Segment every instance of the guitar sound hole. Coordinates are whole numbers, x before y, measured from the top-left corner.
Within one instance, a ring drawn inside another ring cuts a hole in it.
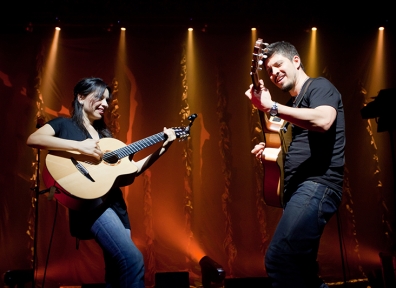
[[[103,160],[106,164],[110,165],[114,165],[118,163],[121,160],[116,156],[118,155],[112,154],[113,155],[106,153],[103,158]]]

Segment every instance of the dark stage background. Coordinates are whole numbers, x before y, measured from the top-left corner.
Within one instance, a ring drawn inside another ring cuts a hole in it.
[[[310,24],[318,23],[317,40],[317,75],[329,78],[341,92],[345,106],[347,139],[344,197],[338,216],[333,218],[324,232],[318,258],[321,276],[329,282],[371,278],[381,270],[379,252],[392,252],[395,221],[393,155],[394,117],[387,119],[389,131],[377,132],[376,119],[361,119],[360,110],[382,89],[394,88],[395,39],[392,25],[384,31],[383,61],[380,65],[383,77],[378,79],[373,75],[378,37],[379,8],[369,10],[338,11],[336,7],[308,6],[304,9],[293,6],[268,6],[268,16],[257,2],[251,1],[256,13],[238,1],[215,4],[189,2],[184,6],[178,1],[155,5],[154,1],[147,1],[133,10],[127,2],[116,3],[87,1],[84,6],[65,9],[67,2],[31,14],[31,25],[22,21],[35,5],[29,4],[21,10],[6,17],[0,37],[0,94],[2,105],[0,120],[2,127],[0,178],[0,275],[9,270],[31,268],[35,216],[34,193],[37,151],[26,146],[26,139],[36,128],[37,115],[49,118],[68,114],[74,84],[83,77],[92,76],[100,77],[110,84],[118,81],[119,129],[116,137],[127,144],[162,131],[163,127],[172,127],[188,124],[182,119],[186,114],[198,113],[188,141],[174,143],[169,151],[143,175],[124,191],[132,226],[133,238],[145,257],[147,286],[153,286],[155,272],[189,271],[191,285],[200,285],[201,273],[195,256],[208,255],[224,267],[228,277],[266,277],[263,262],[265,251],[281,213],[281,209],[265,206],[261,192],[262,171],[249,152],[260,137],[254,131],[257,117],[244,93],[250,84],[250,65],[254,40],[259,36],[266,42],[285,40],[294,44],[300,52],[304,64],[308,64],[311,38]],[[67,209],[44,195],[38,198],[37,268],[36,283],[40,288],[45,274],[45,287],[68,286],[104,282],[103,264],[100,250],[94,240],[82,241],[76,250],[76,240],[69,235]],[[54,14],[63,16],[55,57],[53,70],[46,69],[54,33],[51,21],[38,22],[38,14],[53,19]],[[116,15],[117,10],[126,25],[124,54],[120,54],[120,30]],[[289,97],[269,84],[274,99],[284,103]],[[136,160],[153,151],[157,146],[146,149],[135,155]],[[188,41],[188,25],[194,26],[192,41]],[[259,28],[253,37],[249,24]],[[386,115],[393,115],[390,105],[386,105]],[[349,32],[341,23],[353,24]],[[41,158],[42,164],[46,155],[42,150]],[[85,22],[80,20],[86,11]],[[107,14],[99,18],[92,15]],[[328,14],[318,14],[327,9]]]

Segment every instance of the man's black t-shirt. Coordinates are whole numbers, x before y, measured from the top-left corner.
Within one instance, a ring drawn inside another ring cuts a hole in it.
[[[75,210],[69,209],[70,231],[72,236],[82,239],[89,239],[93,238],[90,229],[95,220],[108,208],[112,208],[119,217],[126,228],[130,230],[130,224],[124,199],[120,188],[113,188],[106,194],[106,198],[103,205],[89,211]],[[88,138],[82,130],[69,118],[59,117],[47,122],[55,131],[55,136],[64,139],[82,141]]]
[[[330,81],[322,77],[320,77],[313,80],[300,104],[300,108],[314,108],[325,105],[336,108],[337,115],[332,127],[324,133],[311,131],[302,128],[295,125],[292,126],[292,140],[285,161],[285,189],[295,190],[296,186],[306,180],[312,180],[326,185],[338,191],[342,191],[345,141],[344,110],[341,95]],[[303,91],[307,82],[302,86]],[[301,97],[301,94],[296,97]]]

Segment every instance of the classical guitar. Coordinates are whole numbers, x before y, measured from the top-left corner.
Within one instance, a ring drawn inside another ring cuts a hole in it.
[[[264,200],[267,205],[277,207],[282,207],[283,199],[283,159],[281,129],[285,123],[281,118],[274,116],[270,116],[268,117],[266,113],[259,111],[262,126],[265,140],[265,147],[262,156],[262,160],[264,171],[263,194]],[[260,91],[259,72],[262,68],[260,67],[267,56],[265,54],[268,44],[263,42],[262,38],[258,38],[253,49],[253,55],[250,75],[251,75],[253,87],[258,93]]]
[[[99,140],[99,145],[104,153],[102,160],[97,160],[93,157],[70,151],[49,151],[45,160],[45,166],[42,173],[44,184],[52,192],[54,197],[62,204],[67,207],[76,210],[88,210],[96,207],[103,203],[107,193],[112,187],[121,187],[129,185],[133,182],[137,168],[130,160],[128,156],[132,155],[141,150],[165,140],[166,135],[162,132],[156,134],[128,145],[119,140],[112,138],[103,138]],[[190,133],[190,128],[197,115],[193,114],[188,118],[190,122],[188,126],[182,127],[170,128],[175,131],[176,137],[182,140],[186,139]]]

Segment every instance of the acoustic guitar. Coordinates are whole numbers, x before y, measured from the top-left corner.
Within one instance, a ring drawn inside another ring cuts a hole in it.
[[[262,156],[262,160],[264,171],[263,196],[265,203],[270,206],[282,208],[283,200],[283,159],[284,153],[282,150],[283,146],[281,134],[285,122],[281,118],[274,116],[267,116],[267,114],[261,111],[259,111],[264,137],[265,147]],[[260,92],[259,74],[258,72],[262,70],[261,66],[267,56],[265,54],[268,44],[263,42],[262,38],[258,38],[253,49],[253,55],[250,75],[251,75],[253,87],[255,91]]]
[[[103,138],[99,140],[99,145],[104,153],[102,160],[96,160],[95,158],[72,151],[58,151],[52,150],[48,152],[45,161],[45,166],[42,173],[44,184],[53,195],[60,203],[69,208],[75,210],[92,209],[102,204],[105,199],[107,193],[114,187],[121,187],[129,185],[133,182],[137,168],[130,160],[129,157],[139,151],[167,139],[165,133],[161,132],[128,145],[114,138]],[[176,137],[182,140],[186,139],[190,133],[190,128],[198,114],[193,114],[188,118],[190,122],[188,126],[182,127],[170,128],[175,131]]]

